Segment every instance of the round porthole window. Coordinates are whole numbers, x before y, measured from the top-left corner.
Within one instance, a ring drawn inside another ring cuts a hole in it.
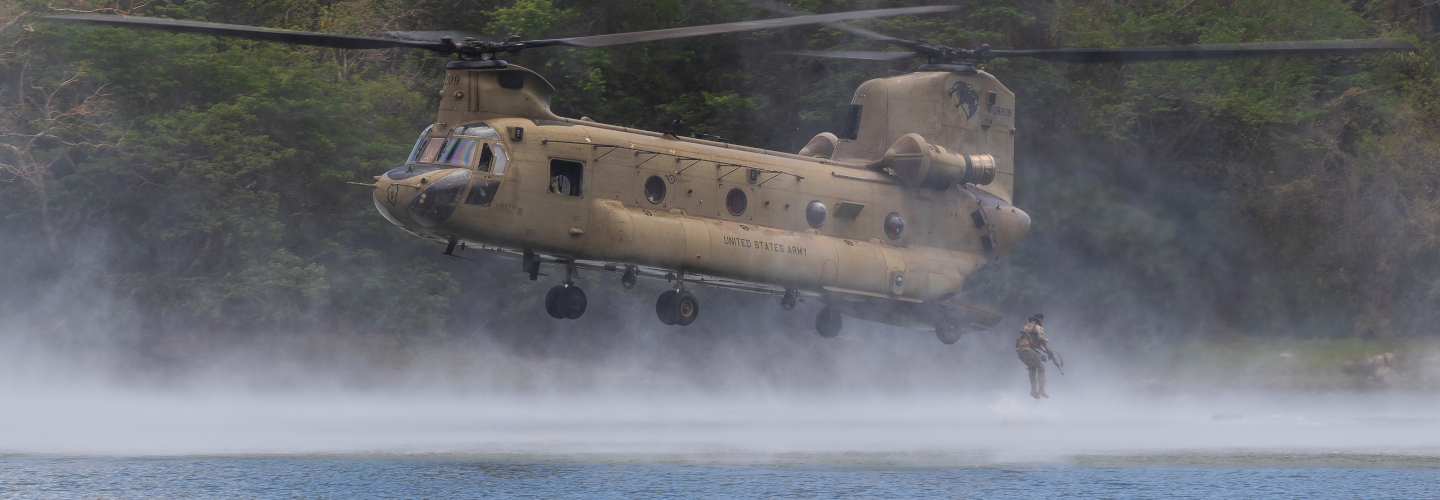
[[[887,236],[891,239],[899,239],[903,233],[905,226],[905,222],[901,216],[897,213],[892,212],[884,219],[884,229]]]
[[[658,204],[662,202],[666,195],[666,183],[661,177],[651,175],[644,184],[644,190],[645,198],[650,202],[654,204]]]
[[[823,225],[828,215],[828,211],[824,203],[818,201],[812,201],[807,205],[805,215],[808,223],[813,227],[818,228]]]
[[[733,188],[727,193],[726,200],[726,208],[731,215],[738,216],[743,214],[747,207],[747,198],[743,190],[739,188]]]

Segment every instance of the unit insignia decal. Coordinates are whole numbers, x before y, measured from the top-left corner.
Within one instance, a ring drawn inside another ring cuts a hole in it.
[[[965,112],[967,119],[972,118],[978,109],[979,99],[979,95],[972,85],[964,81],[958,81],[945,93],[949,96],[957,98],[956,108],[963,108]]]
[[[392,183],[387,190],[387,201],[392,207],[397,205],[398,200],[399,196],[400,186],[398,183]]]

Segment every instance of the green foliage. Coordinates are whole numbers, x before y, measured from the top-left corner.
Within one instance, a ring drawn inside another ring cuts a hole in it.
[[[750,114],[756,107],[754,98],[746,98],[732,92],[718,94],[703,91],[682,95],[674,102],[660,105],[659,109],[668,116],[674,116],[681,119],[696,133],[718,135],[724,132],[745,130]]]
[[[1065,310],[1080,322],[1127,337],[1176,332],[1274,331],[1317,335],[1384,335],[1432,332],[1440,300],[1440,76],[1434,27],[1440,7],[1306,0],[977,1],[952,14],[854,21],[869,30],[955,46],[989,43],[997,48],[1098,47],[1406,36],[1422,48],[1418,54],[1077,66],[1001,59],[985,65],[1019,95],[1018,202],[1036,222],[1015,252],[969,279],[967,297],[1022,315],[1037,309]],[[376,218],[368,192],[342,183],[366,180],[400,162],[415,133],[432,120],[442,57],[396,51],[341,51],[186,35],[33,23],[49,3],[26,0],[0,6],[1,24],[27,11],[24,21],[0,32],[0,97],[53,88],[70,104],[93,95],[91,120],[65,124],[33,150],[35,181],[0,184],[5,280],[37,287],[62,274],[80,246],[102,245],[98,286],[135,308],[141,329],[177,324],[219,330],[329,328],[423,334],[471,329],[468,320],[503,303],[514,307],[494,317],[521,323],[545,286],[507,281],[485,264],[477,275],[432,259],[437,250]],[[695,132],[782,151],[795,151],[816,133],[836,129],[857,84],[914,63],[804,59],[770,53],[776,49],[895,50],[822,25],[582,50],[529,51],[511,61],[539,70],[558,87],[552,108],[561,115],[657,130],[680,118]],[[370,35],[382,30],[462,30],[530,38],[578,36],[774,17],[731,0],[506,0],[448,3],[377,0],[155,0],[129,14]],[[803,0],[795,8],[824,12],[893,6],[855,0]],[[9,131],[35,129],[38,108],[14,107],[0,117]],[[54,7],[115,10],[113,3],[75,0]],[[497,295],[495,282],[516,289]]]
[[[193,306],[197,311],[215,321],[223,322],[225,326],[242,328],[273,323],[306,325],[314,322],[314,310],[322,306],[330,287],[325,278],[325,267],[318,264],[306,264],[301,258],[284,250],[275,250],[272,254],[237,273],[226,274],[215,286],[202,289]]]
[[[1433,49],[1422,43],[1421,54],[1262,60],[1227,60],[1067,68],[1066,107],[1075,110],[1076,139],[1103,145],[1085,158],[1065,159],[1081,168],[1097,169],[1120,189],[1105,200],[1126,200],[1127,208],[1160,217],[1136,246],[1096,253],[1091,265],[1114,266],[1151,277],[1127,281],[1163,290],[1146,308],[1180,316],[1200,316],[1219,311],[1223,328],[1244,328],[1259,324],[1280,330],[1332,334],[1385,335],[1414,330],[1432,320],[1440,274],[1434,235],[1435,204],[1434,129],[1414,126],[1433,96]],[[1375,37],[1395,26],[1336,2],[1294,0],[1229,2],[1061,2],[1049,32],[1065,46],[1121,46]],[[1167,212],[1213,196],[1229,210],[1208,216],[1229,226],[1214,233],[1164,229],[1192,216]],[[1173,271],[1208,268],[1190,248],[1213,245],[1200,239],[1247,242],[1226,252],[1225,272],[1206,275]],[[1035,189],[1064,212],[1036,219],[1063,221],[1073,209],[1086,210],[1094,194],[1051,190],[1043,179]],[[1163,301],[1187,296],[1181,287],[1205,290],[1202,303],[1186,301],[1184,309],[1167,308]],[[1106,217],[1075,222],[1093,230],[1106,228],[1128,210],[1110,208]],[[1048,228],[1037,222],[1035,236],[1049,239]],[[1092,240],[1065,230],[1066,242]],[[1125,235],[1112,235],[1099,241],[1125,242]],[[1173,270],[1151,276],[1146,270],[1168,268]],[[1030,259],[1022,248],[1017,260]]]
[[[499,8],[494,10],[492,28],[501,28],[505,35],[520,35],[530,39],[537,38],[550,31],[552,26],[565,24],[573,20],[577,14],[573,9],[557,9],[550,0],[516,0],[513,6],[506,8]]]
[[[379,252],[408,252],[418,244],[384,229],[387,223],[374,217],[368,192],[342,183],[365,179],[395,163],[422,122],[429,121],[428,100],[386,71],[346,71],[322,52],[196,36],[41,24],[24,42],[49,58],[32,60],[60,72],[68,65],[83,65],[109,88],[114,102],[111,127],[125,135],[116,147],[86,155],[72,155],[75,171],[49,180],[62,192],[71,231],[104,233],[110,247],[111,289],[154,317],[189,318],[217,329],[289,328],[333,322],[358,328],[426,332],[441,329],[456,283],[426,260],[397,266],[374,262]],[[350,272],[364,272],[388,286],[354,282]],[[368,259],[375,269],[363,271],[352,266]],[[367,322],[343,322],[336,318],[366,318]]]

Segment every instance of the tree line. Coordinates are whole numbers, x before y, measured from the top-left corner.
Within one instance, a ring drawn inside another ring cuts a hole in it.
[[[391,227],[374,213],[369,191],[343,183],[366,180],[402,162],[415,134],[433,119],[444,58],[416,51],[348,51],[179,34],[65,25],[40,21],[41,16],[74,12],[116,13],[363,35],[395,30],[455,30],[543,39],[774,17],[750,4],[728,0],[509,0],[460,2],[433,0],[19,1],[0,4],[0,274],[6,283],[0,314],[19,315],[40,307],[138,332],[189,330],[240,332],[311,328],[424,336],[467,329],[481,312],[507,311],[499,321],[520,325],[540,308],[520,296],[539,294],[504,262],[481,262],[461,271],[429,245]],[[1007,1],[967,1],[953,14],[855,21],[870,30],[959,47],[988,43],[997,48],[1105,47],[1384,37],[1411,40],[1420,50],[1412,54],[1086,65],[998,59],[984,66],[1017,94],[1017,205],[1031,213],[1035,226],[1015,251],[972,278],[964,296],[1021,317],[1038,309],[1065,310],[1073,320],[1120,338],[1149,335],[1251,333],[1320,336],[1434,335],[1440,302],[1440,73],[1435,54],[1440,7],[1421,1],[1271,0]],[[794,152],[816,133],[836,130],[857,84],[913,68],[914,63],[820,60],[775,54],[775,49],[882,50],[884,46],[822,25],[584,50],[532,50],[511,61],[535,69],[557,86],[553,108],[559,115],[656,130],[682,118],[692,133],[720,135],[733,142]],[[901,6],[906,3],[802,0],[792,6],[818,12]]]

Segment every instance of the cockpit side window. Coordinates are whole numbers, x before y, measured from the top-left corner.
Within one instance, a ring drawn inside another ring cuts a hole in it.
[[[497,175],[504,174],[507,158],[503,148],[500,144],[492,144],[488,143],[481,146],[480,158],[477,165],[477,170],[483,172],[492,172]]]
[[[548,192],[571,196],[581,196],[582,192],[583,163],[568,160],[552,159],[550,163],[551,169],[551,178]]]
[[[482,146],[480,159],[476,169],[482,172],[490,172],[492,168],[492,164],[494,159],[494,156],[488,144]]]
[[[492,166],[493,173],[497,174],[504,174],[508,160],[508,157],[503,147],[498,143],[493,143],[488,145],[493,151],[494,158]]]

